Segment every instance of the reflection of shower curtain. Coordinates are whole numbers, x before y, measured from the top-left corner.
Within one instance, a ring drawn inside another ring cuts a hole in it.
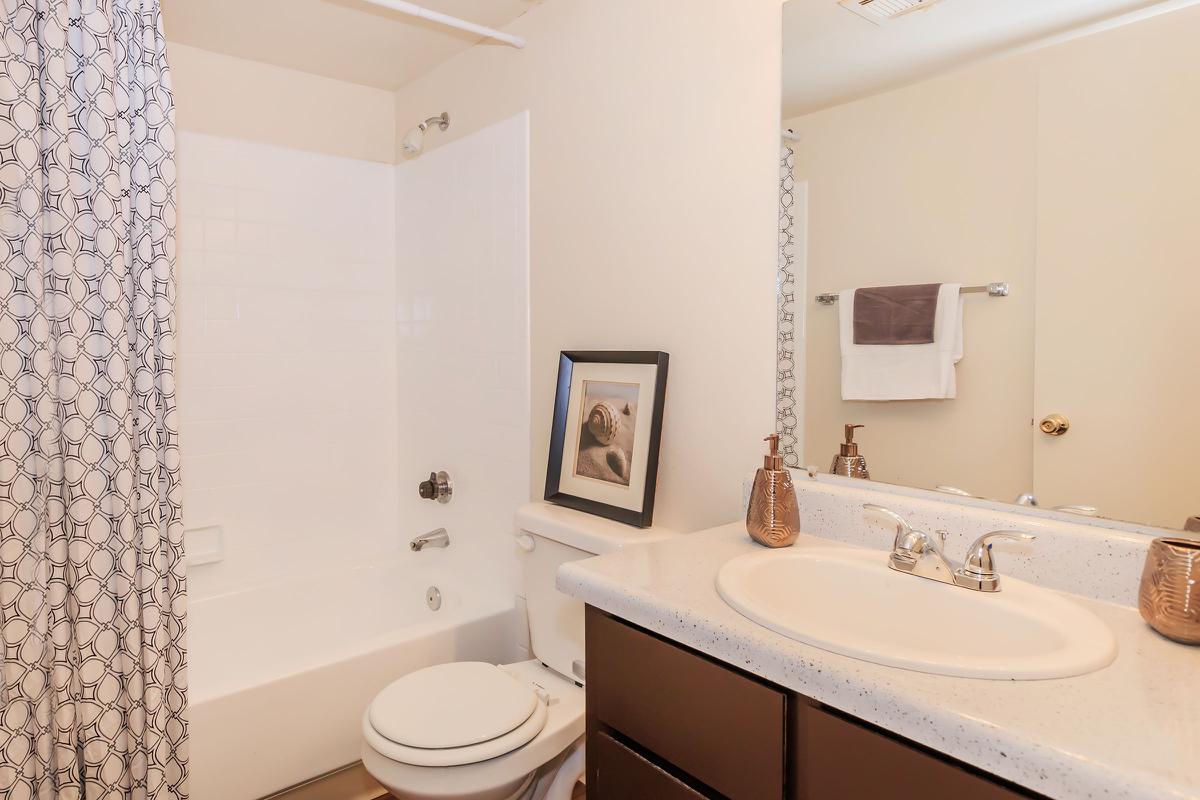
[[[786,466],[799,467],[799,456],[796,451],[798,421],[797,417],[795,359],[795,318],[794,309],[795,291],[794,218],[793,214],[794,192],[794,150],[786,144],[782,147],[780,160],[779,211],[779,241],[777,279],[777,326],[776,427],[780,437],[780,451]]]
[[[4,0],[5,30],[0,42],[0,322],[0,715],[0,796],[9,800],[175,800],[187,797],[185,598],[174,365],[174,141],[172,104],[158,0]]]

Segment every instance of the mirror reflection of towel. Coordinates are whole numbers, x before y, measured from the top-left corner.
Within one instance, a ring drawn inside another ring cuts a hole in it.
[[[854,343],[858,345],[895,345],[928,344],[934,342],[934,332],[940,284],[913,285],[860,288],[855,291],[853,306]]]
[[[962,311],[961,284],[947,283],[939,286],[932,342],[923,344],[856,344],[854,340],[854,322],[855,290],[843,290],[839,296],[839,318],[842,365],[842,399],[847,400],[872,400],[951,399],[956,396],[955,364],[963,357]]]

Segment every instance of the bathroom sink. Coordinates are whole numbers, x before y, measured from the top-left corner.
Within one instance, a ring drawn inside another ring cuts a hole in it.
[[[1116,641],[1107,626],[1087,609],[1057,593],[1005,576],[999,592],[977,592],[890,570],[887,553],[853,548],[803,547],[757,551],[729,560],[718,573],[716,588],[725,602],[752,621],[792,639],[836,653],[884,665],[948,676],[1012,680],[1060,678],[1085,674],[1108,665],[1116,657]]]

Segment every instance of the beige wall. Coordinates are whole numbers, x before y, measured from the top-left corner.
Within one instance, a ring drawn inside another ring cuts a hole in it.
[[[253,61],[240,59],[169,41],[168,55],[176,104],[177,125],[181,130],[218,135],[328,154],[391,163],[396,150],[394,93]]]
[[[663,349],[671,354],[656,523],[687,530],[729,521],[740,513],[741,480],[761,462],[762,438],[773,430],[775,223],[780,82],[780,3],[776,0],[707,0],[701,13],[691,0],[554,0],[537,7],[508,27],[530,42],[523,52],[500,46],[476,46],[401,90],[396,97],[400,132],[428,115],[449,111],[452,129],[427,137],[430,148],[528,108],[531,112],[532,477],[535,497],[542,494],[559,349]]]
[[[809,181],[809,260],[807,310],[806,460],[826,467],[846,421],[869,425],[860,437],[875,479],[920,486],[946,483],[1003,500],[1033,488],[1045,504],[1090,503],[1107,515],[1175,526],[1200,509],[1194,453],[1200,448],[1200,423],[1193,407],[1200,385],[1189,363],[1200,346],[1194,316],[1200,236],[1192,218],[1200,202],[1200,168],[1194,150],[1200,135],[1200,6],[975,67],[786,122],[805,138],[797,150],[797,178]],[[1005,279],[1013,285],[1010,298],[969,297],[966,302],[966,356],[960,365],[957,400],[886,403],[841,402],[835,309],[814,305],[812,294],[862,285],[950,280],[973,284]],[[1031,422],[1055,411],[1072,418],[1072,432],[1055,440],[1034,431]]]
[[[808,271],[806,306],[807,358],[804,462],[828,468],[846,423],[865,423],[858,436],[874,479],[910,485],[954,484],[973,492],[1009,498],[1031,487],[1030,399],[1032,390],[1036,179],[1036,73],[1027,62],[988,65],[788,121],[804,138],[797,148],[796,176],[809,182]],[[965,356],[958,368],[958,397],[953,400],[877,403],[841,401],[837,308],[815,305],[813,294],[857,286],[948,281],[976,284],[1008,280],[1013,294],[1003,300],[975,294],[965,301]]]

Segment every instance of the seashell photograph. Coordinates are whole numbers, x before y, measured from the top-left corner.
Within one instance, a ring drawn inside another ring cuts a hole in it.
[[[625,486],[629,486],[633,455],[639,387],[637,384],[584,380],[583,385],[583,401],[580,406],[579,442],[574,472],[578,476]]]

